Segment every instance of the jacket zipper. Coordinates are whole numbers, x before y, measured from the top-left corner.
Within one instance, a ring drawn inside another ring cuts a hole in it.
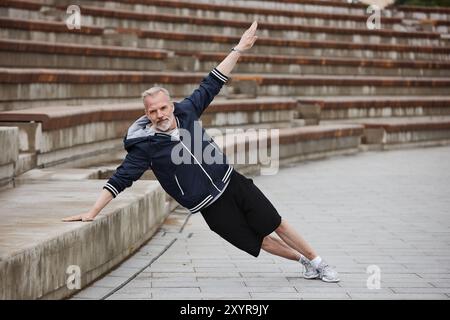
[[[182,194],[183,196],[184,194],[184,192],[180,185],[176,175],[174,175],[176,182]]]
[[[214,184],[214,183],[212,179],[209,175],[204,169],[200,163],[197,159],[191,152],[184,144],[180,139],[180,142],[184,147],[188,151],[198,164],[202,170],[206,175],[209,179],[215,188],[220,192],[222,191]]]
[[[211,141],[208,141],[209,144],[212,145],[215,150],[217,150],[217,152],[218,152],[223,155],[223,154],[214,144],[213,145]]]
[[[227,177],[228,179],[229,171],[231,170],[231,166],[230,165],[226,172],[223,178],[222,179],[222,180],[224,183]],[[223,152],[218,148],[210,141],[208,141],[210,145],[212,145],[215,150],[218,150],[216,151],[223,155]]]

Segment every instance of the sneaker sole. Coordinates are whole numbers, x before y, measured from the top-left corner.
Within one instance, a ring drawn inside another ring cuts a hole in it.
[[[319,275],[313,276],[307,276],[303,275],[303,278],[310,280],[319,278]]]
[[[329,280],[322,278],[320,279],[323,281],[329,283],[333,283],[340,282],[340,279],[333,280]]]

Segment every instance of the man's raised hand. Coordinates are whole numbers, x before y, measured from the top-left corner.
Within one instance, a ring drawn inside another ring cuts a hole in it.
[[[250,28],[245,31],[241,38],[239,44],[234,48],[241,51],[244,51],[250,49],[258,38],[256,35],[257,25],[257,21],[254,21]]]

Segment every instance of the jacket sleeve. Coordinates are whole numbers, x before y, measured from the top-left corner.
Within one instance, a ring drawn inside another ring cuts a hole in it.
[[[102,188],[107,190],[112,194],[114,198],[125,189],[131,186],[133,182],[138,180],[149,167],[149,160],[147,156],[139,149],[133,147],[127,155],[121,165],[117,167],[116,171],[109,179]]]
[[[215,68],[205,77],[204,77],[198,88],[188,97],[184,99],[181,103],[188,104],[192,106],[194,111],[199,118],[203,112],[209,105],[217,94],[219,93],[223,85],[228,81],[228,77],[224,75]]]

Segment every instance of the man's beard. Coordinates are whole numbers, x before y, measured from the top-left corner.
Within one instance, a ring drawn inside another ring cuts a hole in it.
[[[173,115],[166,120],[161,121],[157,123],[156,128],[161,131],[168,131],[172,124],[174,118]]]

